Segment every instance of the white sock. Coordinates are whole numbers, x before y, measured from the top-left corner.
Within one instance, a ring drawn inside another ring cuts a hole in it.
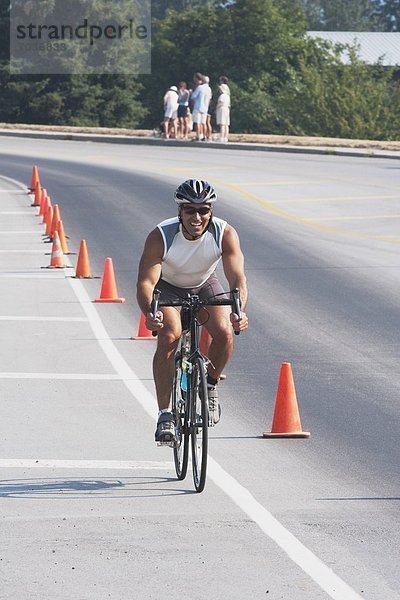
[[[159,410],[158,416],[159,418],[162,414],[166,413],[169,413],[170,411],[170,410],[168,407],[167,409],[163,409]]]

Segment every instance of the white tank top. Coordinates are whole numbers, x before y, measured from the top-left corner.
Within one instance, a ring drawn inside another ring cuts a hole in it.
[[[161,276],[164,281],[178,287],[189,288],[202,286],[214,271],[222,255],[222,239],[227,222],[214,216],[208,229],[198,240],[187,240],[182,233],[182,228],[178,216],[162,222],[157,226],[161,233],[164,244],[164,250]]]

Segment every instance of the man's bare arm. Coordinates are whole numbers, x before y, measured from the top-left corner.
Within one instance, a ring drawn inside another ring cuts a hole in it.
[[[146,240],[143,253],[140,261],[137,284],[137,301],[142,312],[147,316],[150,311],[154,288],[160,278],[163,253],[164,249],[161,233],[158,229],[154,229],[149,235]]]
[[[239,315],[232,313],[230,318],[233,328],[237,331],[242,331],[248,328],[248,318],[244,311],[247,304],[248,294],[246,278],[244,270],[244,257],[240,247],[239,238],[235,229],[227,224],[224,234],[222,248],[222,257],[224,272],[229,284],[231,290],[238,288],[240,293],[241,307],[241,314]]]
[[[227,224],[223,239],[222,251],[223,249],[222,258],[224,272],[229,284],[231,290],[235,288],[239,288],[242,307],[242,311],[246,308],[248,294],[246,278],[244,270],[244,257],[240,245],[239,237],[235,229]]]

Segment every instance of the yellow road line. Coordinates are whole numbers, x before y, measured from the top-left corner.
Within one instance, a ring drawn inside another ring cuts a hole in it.
[[[308,222],[313,221],[330,221],[353,220],[372,220],[385,219],[400,218],[400,214],[392,214],[388,215],[354,216],[349,216],[327,217],[317,217],[309,218],[303,219]]]
[[[207,166],[207,167],[197,164],[196,166],[190,167],[174,167],[168,168],[168,172],[172,171],[177,173],[182,172],[189,173],[188,177],[191,177],[190,173],[199,172],[204,176],[201,178],[205,179],[204,174],[205,171],[226,170],[231,170],[235,167],[229,165],[217,166],[213,167]]]
[[[320,184],[324,181],[322,180],[311,179],[313,180],[292,180],[286,181],[288,180],[270,181],[272,180],[266,181],[248,181],[237,183],[232,181],[232,185],[236,185],[257,186],[266,186],[270,187],[275,186],[283,186],[281,185],[290,186],[304,184]]]
[[[366,239],[384,241],[389,243],[400,244],[400,237],[365,234],[353,231],[345,230],[314,222],[311,222],[301,217],[291,214],[274,206],[270,203],[259,198],[257,196],[238,187],[222,180],[214,180],[214,182],[226,188],[231,190],[258,205],[268,209],[271,212],[284,218],[303,225],[317,229],[360,239]]]
[[[274,200],[270,201],[271,204],[312,203],[319,203],[332,201],[335,202],[344,202],[371,200],[400,200],[400,194],[396,194],[394,195],[380,195],[370,196],[366,195],[362,196],[338,196],[319,198],[296,198],[290,199]]]

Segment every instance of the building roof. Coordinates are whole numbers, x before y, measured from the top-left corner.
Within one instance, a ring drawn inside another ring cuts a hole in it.
[[[361,60],[371,65],[379,63],[385,66],[395,66],[400,65],[400,32],[360,32],[352,31],[348,32],[334,31],[308,31],[307,36],[314,38],[319,38],[337,44],[344,44],[354,46],[358,46],[358,55]],[[342,59],[345,64],[349,62],[348,52],[343,52]]]

